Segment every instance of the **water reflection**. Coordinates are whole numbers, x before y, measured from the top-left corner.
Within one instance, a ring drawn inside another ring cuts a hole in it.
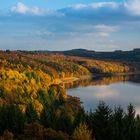
[[[63,83],[62,86],[67,89],[72,88],[81,87],[79,86],[85,87],[91,85],[93,86],[98,85],[108,85],[113,83],[122,82],[128,81],[130,79],[129,76],[123,75],[125,76],[120,76],[106,77],[92,77],[87,79],[83,79],[68,83]]]
[[[121,76],[109,77],[105,77],[93,79],[89,79],[78,81],[76,81],[72,83],[64,85],[64,86],[68,88],[67,91],[69,95],[76,96],[80,98],[80,99],[83,103],[83,105],[86,110],[95,109],[95,108],[98,104],[100,100],[105,101],[109,106],[113,108],[116,106],[120,105],[125,109],[126,109],[128,104],[131,103],[136,107],[137,114],[138,113],[140,113],[140,75],[131,75],[127,76]]]
[[[112,99],[118,97],[120,93],[116,90],[115,89],[111,89],[111,87],[103,86],[98,86],[100,87],[96,87],[96,93],[94,94],[97,99],[99,100]]]

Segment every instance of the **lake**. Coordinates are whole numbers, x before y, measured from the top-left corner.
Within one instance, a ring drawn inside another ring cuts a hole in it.
[[[112,108],[113,108],[120,105],[125,111],[127,107],[131,102],[135,107],[136,108],[136,112],[140,114],[140,75],[131,75],[127,76],[123,76],[107,77],[101,77],[91,78],[83,80],[76,81],[68,84],[65,84],[65,86],[67,90],[68,95],[79,97],[82,103],[82,106],[88,111],[91,109],[95,109],[99,103],[99,101],[103,101]]]

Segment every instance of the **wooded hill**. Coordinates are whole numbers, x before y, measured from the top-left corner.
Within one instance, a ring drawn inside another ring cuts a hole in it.
[[[117,50],[113,52],[98,52],[90,50],[82,49],[75,49],[71,50],[65,51],[60,52],[62,53],[69,56],[78,56],[90,58],[99,59],[104,59],[108,60],[106,59],[113,60],[128,61],[136,62],[140,62],[140,49],[136,49],[129,51],[125,51]]]
[[[43,109],[43,104],[45,99],[49,99],[49,93],[52,92],[52,88],[49,87],[54,84],[58,84],[59,79],[62,79],[70,77],[77,77],[101,74],[111,74],[118,73],[129,72],[129,67],[127,64],[118,62],[112,62],[99,60],[89,59],[78,57],[67,56],[58,54],[38,53],[13,52],[0,52],[0,104],[15,103],[19,105],[21,110],[25,112],[28,104],[32,103],[34,107],[37,111],[39,115]],[[64,100],[68,98],[64,92],[59,92],[55,90],[53,91],[54,97],[52,98]]]
[[[108,138],[114,139],[118,133],[115,136],[116,128],[118,130],[120,126],[117,127],[115,121],[112,129],[111,125],[106,125],[106,123],[110,124],[113,120],[109,116],[109,122],[106,118],[106,111],[111,116],[108,110],[109,108],[103,105],[99,106],[98,110],[94,113],[89,114],[85,113],[80,105],[80,101],[78,98],[69,96],[66,94],[65,89],[61,87],[58,83],[59,79],[63,79],[73,77],[77,77],[93,75],[93,76],[100,75],[110,75],[118,73],[127,73],[133,70],[128,63],[124,62],[117,62],[100,60],[94,59],[90,59],[74,56],[66,56],[62,54],[54,53],[29,52],[13,51],[1,51],[0,54],[0,136],[0,140],[11,140],[15,139],[20,140],[24,140],[27,138],[30,140],[75,140],[79,139],[82,140],[91,140],[93,136],[97,140],[102,140],[102,137],[106,136],[110,130],[114,130]],[[124,125],[127,118],[127,113],[125,120],[122,116],[121,120]],[[133,117],[136,121],[136,125],[139,124],[140,120]],[[134,129],[133,133],[137,132],[139,125]],[[104,132],[100,131],[103,124]],[[105,117],[105,121],[101,117],[100,121],[100,116]],[[125,130],[128,126],[121,127]],[[123,138],[126,139],[128,133]],[[98,111],[102,114],[97,115]],[[95,129],[96,123],[99,123]],[[105,123],[105,124],[101,121],[102,119]],[[137,137],[140,135],[137,133]],[[93,126],[91,125],[93,122]]]

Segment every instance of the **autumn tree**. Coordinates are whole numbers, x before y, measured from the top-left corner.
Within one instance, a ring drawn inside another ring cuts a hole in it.
[[[86,124],[82,124],[82,122],[75,130],[72,136],[72,139],[75,140],[94,140],[92,138],[92,134],[91,130],[89,130],[88,126]]]

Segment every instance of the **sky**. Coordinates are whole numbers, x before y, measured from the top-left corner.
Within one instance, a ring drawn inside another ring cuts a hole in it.
[[[80,48],[98,51],[130,50],[136,48],[140,48],[140,0],[35,0],[0,0],[0,49],[4,50],[8,49],[13,50],[66,50]]]

